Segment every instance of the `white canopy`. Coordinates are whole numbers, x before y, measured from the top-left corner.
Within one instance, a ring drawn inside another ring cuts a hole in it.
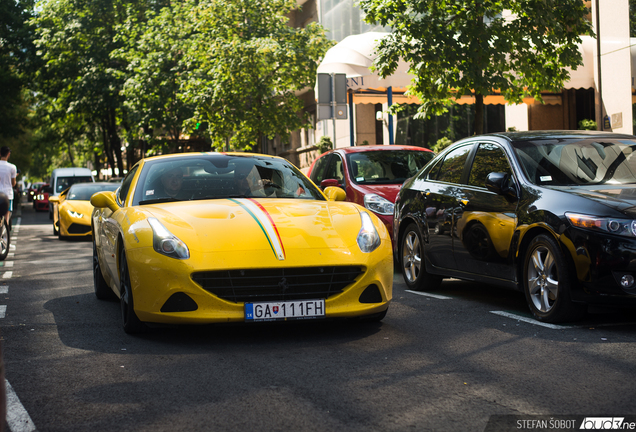
[[[385,90],[390,86],[394,88],[404,88],[410,84],[411,78],[407,73],[408,67],[405,62],[400,62],[396,71],[393,75],[384,79],[380,78],[377,72],[372,72],[370,69],[376,56],[375,49],[377,42],[389,34],[375,31],[361,34],[348,36],[328,51],[318,69],[317,73],[346,73],[348,87],[355,90],[360,89],[372,89]]]

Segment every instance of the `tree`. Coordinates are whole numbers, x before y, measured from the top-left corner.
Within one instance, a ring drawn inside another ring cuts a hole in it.
[[[399,59],[404,59],[409,65],[409,71],[414,77],[408,93],[422,100],[418,116],[440,115],[456,99],[464,95],[475,95],[475,134],[483,133],[483,97],[497,90],[511,103],[521,103],[524,96],[531,96],[542,102],[541,91],[559,92],[569,77],[568,69],[582,65],[582,57],[578,47],[581,34],[592,34],[592,27],[585,17],[588,12],[582,0],[361,0],[360,4],[366,15],[366,22],[392,28],[392,33],[379,43],[375,65],[382,78],[390,75],[396,70]]]
[[[181,99],[195,108],[195,117],[190,123],[191,130],[193,122],[206,122],[210,139],[217,148],[223,148],[227,138],[234,149],[252,149],[263,137],[288,139],[290,131],[305,125],[307,118],[300,115],[305,106],[295,93],[314,85],[317,67],[320,59],[333,44],[325,35],[324,29],[314,22],[301,29],[288,26],[288,14],[298,7],[296,0],[186,0],[179,19],[183,25],[190,25],[193,31],[186,43],[183,61],[188,67],[183,77],[180,95]]]
[[[32,57],[33,49],[31,27],[27,24],[33,6],[30,0],[13,0],[0,2],[0,138],[4,140],[9,139],[15,140],[25,133],[28,126],[28,108],[23,96],[24,89]]]
[[[125,97],[124,104],[127,110],[129,124],[127,128],[131,139],[151,144],[158,139],[162,142],[166,140],[172,141],[174,150],[182,137],[185,121],[194,117],[194,108],[180,100],[179,93],[188,67],[183,60],[185,50],[184,45],[193,32],[188,22],[184,20],[185,16],[183,9],[192,5],[181,2],[175,2],[158,11],[148,10],[145,15],[131,14],[126,24],[122,26],[117,39],[123,41],[123,47],[111,53],[111,58],[127,63],[126,70],[119,72],[124,80],[122,93]]]

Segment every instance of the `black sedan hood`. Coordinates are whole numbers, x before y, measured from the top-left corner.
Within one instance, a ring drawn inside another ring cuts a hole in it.
[[[606,185],[574,186],[570,186],[550,187],[550,189],[557,190],[595,201],[601,204],[616,210],[631,218],[636,218],[636,185]]]

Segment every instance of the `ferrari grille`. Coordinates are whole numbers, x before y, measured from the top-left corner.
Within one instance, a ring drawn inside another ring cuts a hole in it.
[[[213,294],[225,300],[236,302],[275,301],[328,298],[341,292],[365,271],[360,266],[328,266],[323,267],[268,269],[232,270],[197,272],[192,274],[192,279],[203,288]]]

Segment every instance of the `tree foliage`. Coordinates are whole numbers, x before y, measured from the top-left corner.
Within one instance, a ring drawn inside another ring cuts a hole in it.
[[[182,100],[195,108],[197,118],[207,122],[210,138],[217,148],[221,148],[228,137],[235,149],[251,149],[264,136],[272,138],[277,135],[286,141],[291,131],[300,127],[308,120],[299,116],[304,105],[295,92],[313,86],[319,60],[332,44],[326,37],[320,24],[312,23],[303,28],[289,27],[287,15],[298,6],[296,0],[236,0],[229,2],[222,0],[188,0],[187,4],[192,5],[181,18],[196,29],[187,44],[184,60],[188,66],[181,93]]]
[[[526,95],[541,101],[541,91],[560,91],[569,77],[567,69],[582,65],[582,58],[578,46],[582,34],[592,34],[592,28],[585,18],[588,11],[581,0],[361,0],[360,4],[365,13],[367,22],[392,28],[392,33],[380,42],[375,66],[382,77],[390,76],[396,69],[399,60],[403,59],[409,64],[409,71],[414,77],[408,93],[421,99],[420,116],[438,115],[445,112],[450,104],[463,95],[474,95],[476,99],[475,131],[480,134],[483,129],[483,97],[498,89],[508,102],[520,104]]]
[[[297,91],[313,86],[318,61],[331,45],[320,26],[314,23],[300,30],[288,25],[288,14],[299,5],[293,0],[186,0],[178,2],[163,0],[42,0],[31,23],[36,29],[38,54],[43,64],[34,75],[34,93],[37,97],[38,132],[34,134],[34,146],[45,149],[50,142],[58,143],[51,159],[66,165],[78,165],[93,157],[97,170],[103,162],[122,171],[133,162],[133,155],[177,150],[183,141],[204,137],[219,149],[229,139],[235,149],[250,149],[263,137],[288,136],[290,131],[304,124],[305,119],[300,115],[303,105],[296,95]]]

